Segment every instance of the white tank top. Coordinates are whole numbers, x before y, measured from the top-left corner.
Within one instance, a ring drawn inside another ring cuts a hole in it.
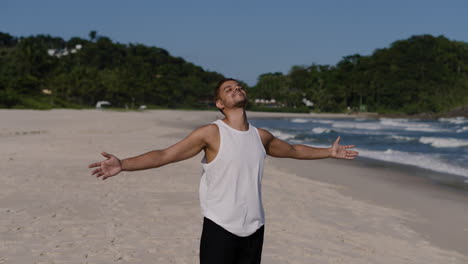
[[[264,225],[264,213],[261,195],[261,183],[264,161],[266,153],[257,129],[250,124],[248,131],[241,131],[232,128],[221,120],[218,120],[212,123],[219,127],[220,139],[219,150],[215,158],[210,163],[206,163],[206,155],[202,160],[203,172],[200,184],[200,202],[203,215],[233,234],[244,237],[252,234],[259,228]]]

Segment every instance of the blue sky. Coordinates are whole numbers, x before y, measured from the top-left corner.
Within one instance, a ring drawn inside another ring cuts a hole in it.
[[[261,73],[281,71],[287,73],[292,65],[335,64],[344,56],[354,54],[369,55],[377,48],[388,47],[393,41],[421,34],[444,35],[450,39],[468,42],[468,1],[399,0],[387,1],[342,0],[314,1],[242,0],[232,1],[214,0],[184,1],[180,0],[164,1],[81,0],[75,1],[41,0],[0,0],[0,31],[17,36],[48,34],[68,39],[74,36],[86,38],[91,29],[120,43],[141,43],[166,49],[174,56],[179,56],[208,70],[217,71],[228,77],[235,77],[253,85]]]

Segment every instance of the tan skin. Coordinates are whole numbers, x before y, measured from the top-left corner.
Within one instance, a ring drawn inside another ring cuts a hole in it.
[[[100,153],[107,159],[103,161],[90,164],[88,168],[96,168],[91,173],[97,177],[102,177],[103,180],[116,175],[122,171],[130,171],[141,170],[160,167],[170,163],[181,161],[195,156],[203,150],[205,154],[207,162],[212,161],[216,156],[218,152],[220,139],[217,125],[211,124],[197,128],[185,138],[177,143],[163,150],[154,150],[138,156],[121,160],[114,156],[105,152]],[[292,145],[275,137],[265,129],[258,128],[259,133],[263,144],[268,155],[280,158],[288,158],[308,160],[328,158],[347,159],[351,160],[358,156],[358,152],[348,149],[356,147],[353,145],[339,146],[340,137],[338,137],[330,148],[316,148],[298,144]],[[245,106],[247,102],[247,95],[244,89],[234,80],[230,80],[223,83],[220,88],[219,98],[216,102],[216,106],[223,111],[225,117],[223,121],[232,128],[243,131],[247,131],[249,127],[245,110]]]

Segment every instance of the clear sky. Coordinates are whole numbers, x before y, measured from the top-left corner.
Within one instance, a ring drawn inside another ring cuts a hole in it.
[[[421,34],[444,35],[450,39],[468,42],[468,0],[394,0],[390,1],[372,0],[331,0],[325,1],[303,0],[228,0],[174,0],[170,1],[146,0],[78,0],[72,1],[60,0],[0,0],[0,31],[16,36],[26,36],[40,34],[48,34],[68,39],[75,36],[87,38],[91,29],[120,43],[137,43],[164,48],[175,56],[179,56],[208,70],[217,71],[228,77],[234,77],[253,85],[261,73],[281,71],[287,73],[292,65],[335,64],[344,56],[354,54],[369,55],[377,48],[388,47],[393,41]]]

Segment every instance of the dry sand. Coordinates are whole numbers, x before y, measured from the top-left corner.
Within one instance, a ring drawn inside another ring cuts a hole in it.
[[[0,110],[0,263],[198,263],[198,252],[202,218],[199,207],[198,192],[201,154],[191,159],[157,169],[120,174],[103,182],[91,176],[87,164],[103,159],[99,152],[106,151],[122,158],[136,155],[155,149],[165,148],[183,138],[195,127],[209,123],[220,117],[217,112],[173,111],[118,112],[89,110],[62,110],[42,111],[20,110]],[[429,238],[408,223],[424,222],[416,212],[397,206],[382,206],[367,197],[380,194],[377,187],[388,194],[400,187],[393,184],[375,183],[366,198],[357,194],[367,189],[357,186],[353,193],[340,184],[324,180],[346,173],[348,179],[369,174],[369,168],[361,166],[342,166],[331,160],[302,161],[303,168],[283,160],[268,158],[264,174],[263,195],[266,217],[263,263],[468,263],[468,254],[454,247],[437,245],[437,241]],[[302,177],[320,172],[320,177]],[[258,117],[272,116],[267,114],[251,114]],[[468,235],[468,225],[461,233]],[[465,219],[458,219],[462,227]]]

